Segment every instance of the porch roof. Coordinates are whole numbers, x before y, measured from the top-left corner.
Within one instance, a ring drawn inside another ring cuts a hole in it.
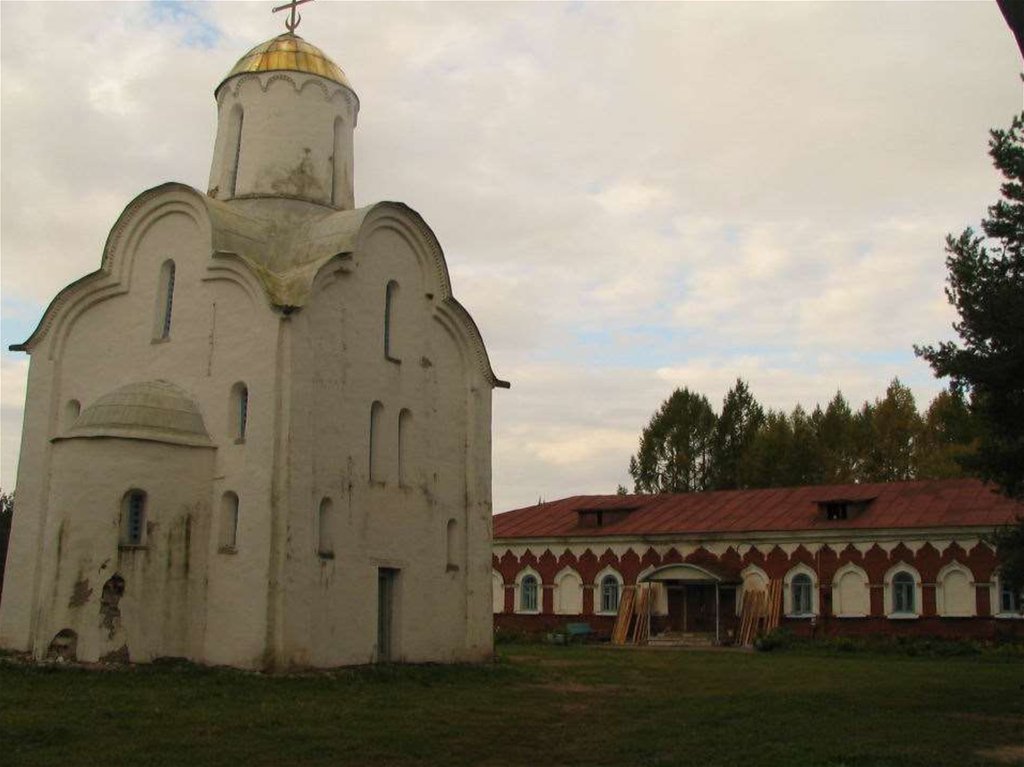
[[[641,582],[675,582],[698,583],[739,584],[740,579],[725,572],[708,567],[691,563],[673,563],[656,569],[641,578]]]

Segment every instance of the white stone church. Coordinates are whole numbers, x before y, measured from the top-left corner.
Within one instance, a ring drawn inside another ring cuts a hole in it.
[[[250,668],[344,665],[386,661],[461,661],[482,659],[491,653],[491,389],[508,386],[493,373],[480,333],[467,311],[454,299],[441,246],[420,215],[403,204],[387,202],[354,209],[353,139],[360,102],[342,70],[318,49],[289,32],[251,49],[215,89],[219,123],[207,193],[173,181],[144,192],[130,203],[111,229],[99,269],[62,289],[29,339],[15,348],[31,355],[14,524],[0,609],[0,647],[90,661],[113,656],[143,662],[166,656]]]

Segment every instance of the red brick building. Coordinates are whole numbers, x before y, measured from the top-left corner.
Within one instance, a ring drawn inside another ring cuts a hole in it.
[[[952,637],[1024,636],[1021,596],[1001,583],[995,552],[981,537],[1024,512],[1024,505],[1000,496],[977,480],[945,480],[862,485],[817,486],[668,495],[577,496],[511,511],[494,516],[493,590],[496,627],[521,631],[549,631],[570,622],[587,622],[600,634],[610,633],[621,595],[640,581],[654,584],[653,633],[704,634],[728,642],[735,638],[744,591],[766,588],[772,580],[782,581],[784,626],[800,634],[906,633]]]

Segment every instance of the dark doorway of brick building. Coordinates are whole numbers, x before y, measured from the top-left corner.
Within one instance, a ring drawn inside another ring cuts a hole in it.
[[[700,584],[673,584],[668,586],[668,624],[671,631],[687,633],[714,633],[716,616],[715,605],[716,590],[714,585]]]

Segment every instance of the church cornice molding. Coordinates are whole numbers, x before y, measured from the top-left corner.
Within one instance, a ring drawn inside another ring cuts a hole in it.
[[[223,106],[228,94],[237,99],[242,86],[248,82],[255,81],[265,94],[274,82],[287,82],[299,94],[308,87],[320,89],[324,101],[330,102],[340,97],[345,102],[350,118],[355,126],[360,104],[358,96],[350,89],[340,84],[311,73],[296,74],[286,70],[255,73],[255,72],[240,74],[224,82],[215,92],[215,100],[219,108]]]

